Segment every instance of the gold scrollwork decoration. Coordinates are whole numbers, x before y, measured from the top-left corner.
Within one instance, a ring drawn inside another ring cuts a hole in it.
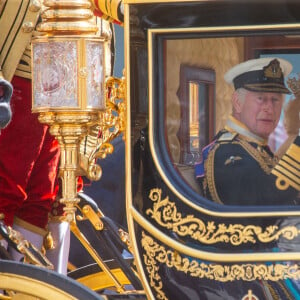
[[[125,82],[124,78],[118,79],[120,78],[109,77],[106,82],[106,89],[107,93],[106,98],[106,108],[104,112],[98,112],[101,116],[99,122],[90,127],[88,135],[81,141],[80,148],[80,162],[81,172],[91,180],[100,180],[102,173],[102,169],[96,162],[97,158],[104,159],[109,154],[113,153],[114,149],[112,144],[110,142],[124,131],[126,126]]]
[[[150,286],[157,292],[156,299],[168,299],[163,291],[163,284],[162,279],[159,273],[160,264],[164,264],[169,268],[173,268],[178,271],[183,272],[189,276],[201,279],[202,278],[224,282],[231,282],[234,280],[242,280],[247,281],[262,280],[277,281],[285,279],[289,279],[300,280],[300,270],[299,265],[295,264],[291,265],[275,263],[276,264],[242,264],[222,265],[214,263],[208,263],[189,257],[185,257],[176,251],[168,249],[154,241],[152,237],[148,235],[143,231],[141,240],[142,246],[145,252],[143,255],[144,264],[148,273]]]
[[[295,226],[287,226],[280,229],[275,225],[269,226],[264,229],[260,226],[250,225],[245,226],[241,224],[229,224],[228,226],[223,223],[221,224],[217,224],[213,221],[209,221],[206,223],[192,214],[184,216],[178,210],[175,203],[170,201],[168,196],[162,200],[162,193],[161,189],[155,188],[150,191],[149,198],[154,202],[153,209],[147,209],[146,214],[156,221],[161,226],[170,230],[182,237],[188,236],[195,240],[205,244],[229,243],[235,246],[248,243],[254,244],[258,241],[264,243],[268,243],[277,240],[282,237],[288,240],[292,240],[299,235],[300,230]]]

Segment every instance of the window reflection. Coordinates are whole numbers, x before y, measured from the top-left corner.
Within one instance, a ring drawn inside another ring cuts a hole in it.
[[[208,141],[208,134],[207,121],[208,117],[206,113],[208,111],[207,106],[208,101],[209,103],[209,96],[208,94],[209,86],[207,83],[199,82],[195,82],[191,81],[189,84],[189,144],[190,150],[192,157],[197,158],[199,152],[205,145]]]
[[[199,87],[201,86],[194,82],[189,82],[189,130],[190,144],[190,148],[192,152],[197,151],[199,148],[200,130],[201,130],[200,126],[199,115],[199,106],[200,96],[199,89],[201,93],[203,91],[203,87],[201,88]]]
[[[215,74],[214,70],[199,68],[201,67],[182,65],[180,73],[180,87],[178,92],[178,96],[180,101],[180,106],[181,116],[179,130],[178,134],[180,146],[180,158],[179,163],[185,165],[193,166],[200,157],[201,149],[207,144],[214,134],[214,114],[215,92]]]

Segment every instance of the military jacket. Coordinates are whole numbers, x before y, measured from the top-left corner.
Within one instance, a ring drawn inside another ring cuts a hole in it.
[[[300,139],[298,136],[287,152],[279,162],[267,145],[264,145],[252,138],[250,138],[231,128],[228,127],[218,133],[213,142],[205,148],[202,153],[202,160],[196,164],[196,176],[201,186],[204,196],[213,201],[224,204],[233,205],[294,205],[299,203],[300,177],[299,178],[300,150]]]

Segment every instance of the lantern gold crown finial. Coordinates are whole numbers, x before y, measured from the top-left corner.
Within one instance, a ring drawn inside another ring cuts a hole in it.
[[[93,21],[94,16],[91,7],[91,2],[88,0],[44,0],[44,10],[42,14],[42,23],[40,23],[38,27],[38,31],[50,34],[89,34],[97,32],[98,28]]]
[[[292,78],[288,78],[287,83],[289,87],[289,88],[293,93],[296,97],[300,97],[300,79],[299,74],[297,74],[298,78],[294,77]]]

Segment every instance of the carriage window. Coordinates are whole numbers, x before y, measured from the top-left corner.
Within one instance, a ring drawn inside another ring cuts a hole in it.
[[[164,130],[166,137],[166,147],[175,170],[193,190],[201,193],[195,174],[195,164],[201,160],[202,151],[205,146],[210,144],[216,134],[226,127],[234,109],[232,102],[234,91],[233,85],[228,83],[224,78],[225,73],[234,66],[251,59],[260,58],[267,56],[283,58],[290,61],[294,68],[294,72],[290,73],[290,77],[297,75],[298,67],[295,61],[299,61],[300,43],[294,44],[291,51],[290,45],[282,44],[280,49],[278,45],[264,52],[260,43],[259,52],[255,46],[255,39],[250,36],[243,36],[236,33],[231,36],[214,34],[210,37],[208,33],[202,37],[194,38],[165,39],[163,44],[165,52],[163,70],[165,92],[164,93],[165,107],[163,116],[165,121]],[[216,169],[222,171],[232,165],[237,165],[244,161],[238,153],[227,157],[221,167]],[[279,143],[286,142],[276,130],[275,135],[270,135],[269,146],[274,152],[280,147]],[[261,176],[265,173],[271,173],[276,164],[274,160],[270,165],[262,163]],[[271,200],[276,197],[268,196],[265,205],[289,205],[290,203],[279,201],[273,203]],[[224,195],[213,195],[215,202],[222,203],[221,199]],[[272,34],[272,41],[281,41],[282,36]],[[294,98],[294,94],[285,96],[285,103]],[[250,149],[246,149],[255,160],[256,154]],[[241,181],[244,177],[234,174],[235,178]],[[223,193],[229,194],[228,198],[232,200],[232,195],[227,190]],[[274,180],[274,191],[279,187]],[[256,203],[245,202],[245,205],[256,205]],[[250,40],[251,46],[256,51],[249,51]],[[227,204],[240,205],[238,201]],[[282,117],[279,126],[282,126],[283,121]],[[251,195],[250,198],[256,198],[256,195]],[[235,197],[240,199],[243,194]],[[253,174],[257,171],[253,167]],[[272,147],[275,142],[277,147]],[[234,185],[234,181],[228,185]],[[287,81],[285,84],[288,88]]]

